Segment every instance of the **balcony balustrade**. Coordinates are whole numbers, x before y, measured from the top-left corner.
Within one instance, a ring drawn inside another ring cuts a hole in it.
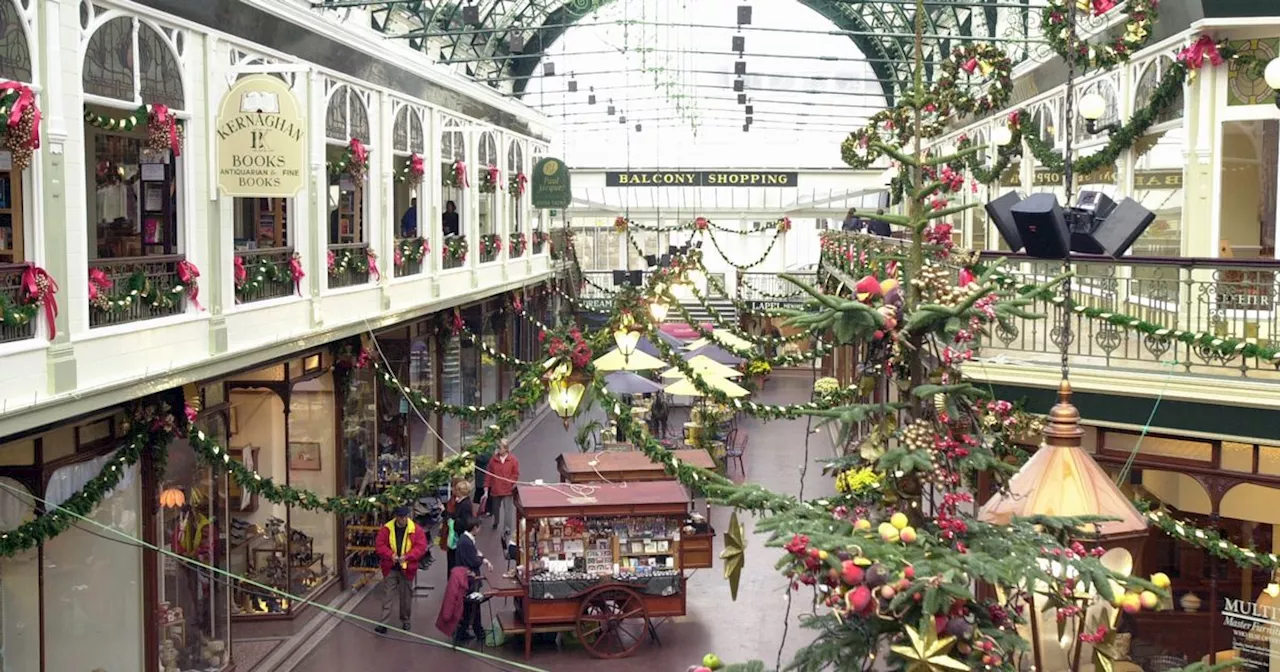
[[[369,245],[365,243],[345,243],[328,245],[328,272],[329,280],[328,285],[331,289],[354,286],[368,283],[375,267],[376,260],[369,255]]]
[[[89,267],[91,292],[89,315],[91,328],[110,326],[182,314],[186,311],[187,293],[185,285],[179,277],[178,265],[184,260],[184,255],[157,255],[141,257],[132,257],[92,260]]]
[[[396,277],[403,277],[415,275],[422,272],[427,252],[427,245],[423,238],[419,237],[396,239],[395,244],[394,273]]]
[[[291,262],[295,254],[291,247],[248,250],[243,250],[236,253],[235,269],[236,277],[235,295],[237,303],[249,303],[290,296],[295,293],[295,284],[292,278]]]
[[[5,343],[24,340],[34,337],[36,321],[33,310],[14,310],[24,305],[26,293],[22,287],[23,275],[27,268],[25,264],[0,264],[0,343]]]

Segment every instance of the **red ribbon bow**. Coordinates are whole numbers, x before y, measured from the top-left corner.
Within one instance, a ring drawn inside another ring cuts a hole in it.
[[[295,284],[295,292],[301,296],[300,281],[306,275],[303,271],[300,259],[300,255],[294,254],[289,261],[289,268],[291,276]]]
[[[35,94],[28,86],[16,81],[5,81],[0,83],[0,91],[7,93],[11,91],[17,92],[17,97],[11,107],[7,123],[12,128],[19,124],[24,113],[29,107],[32,111],[33,115],[32,133],[28,147],[32,150],[38,149],[40,145],[40,139],[39,135],[41,119],[41,112],[36,102]]]
[[[88,282],[89,288],[89,298],[91,302],[97,300],[102,292],[111,288],[114,283],[106,273],[101,268],[91,268],[89,271],[89,278]]]
[[[1094,16],[1100,16],[1114,8],[1117,4],[1116,0],[1092,0],[1092,12]]]
[[[351,138],[349,141],[349,149],[355,162],[362,166],[367,164],[368,152],[361,141],[357,138]]]
[[[500,170],[494,165],[490,164],[487,168],[489,180],[495,185],[495,188],[500,188],[499,178],[500,180]]]
[[[976,278],[974,274],[970,269],[964,268],[959,271],[957,285],[963,288],[976,281]]]
[[[466,172],[465,162],[459,160],[454,163],[455,180],[460,188],[465,188],[469,186],[468,178]]]
[[[247,271],[244,265],[244,259],[240,256],[236,256],[233,263],[234,279],[235,285],[238,287],[243,285],[247,279]]]
[[[459,334],[465,326],[465,324],[457,309],[455,309],[451,319],[451,326],[453,334]]]
[[[375,282],[380,281],[381,276],[376,262],[377,258],[376,253],[371,249],[366,249],[366,255],[370,274],[374,277]]]
[[[424,159],[415,153],[410,156],[409,170],[411,174],[420,178],[425,174]]]
[[[518,195],[522,197],[525,192],[528,179],[526,175],[522,171],[517,174]]]
[[[203,311],[204,309],[198,300],[199,290],[197,279],[201,276],[197,267],[192,263],[184,259],[177,264],[177,273],[180,280],[185,285],[188,296],[197,309]]]
[[[28,263],[22,277],[22,285],[27,301],[44,307],[46,320],[50,333],[50,341],[56,337],[56,317],[58,313],[58,305],[56,301],[56,294],[59,290],[57,283],[43,268]]]
[[[165,105],[161,104],[155,104],[151,106],[151,114],[155,122],[163,126],[167,126],[167,130],[170,138],[170,145],[172,153],[175,157],[179,156],[181,152],[181,147],[178,136],[176,119]]]
[[[1212,38],[1207,35],[1202,35],[1195,43],[1179,52],[1178,59],[1184,63],[1192,70],[1200,69],[1203,65],[1206,56],[1212,65],[1218,66],[1225,62],[1218,50],[1217,45]]]
[[[970,74],[974,73],[978,66],[978,60],[975,58],[971,58],[961,65],[961,69]]]

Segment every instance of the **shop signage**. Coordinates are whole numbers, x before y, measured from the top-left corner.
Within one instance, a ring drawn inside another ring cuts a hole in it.
[[[1256,602],[1250,600],[1227,597],[1223,601],[1222,615],[1225,626],[1232,632],[1232,640],[1230,648],[1239,652],[1239,658],[1243,660],[1242,669],[1264,672],[1271,668],[1270,662],[1275,653],[1280,651],[1280,643],[1276,640],[1280,632],[1280,607],[1263,604],[1261,598]]]
[[[239,79],[222,100],[216,122],[216,142],[218,185],[224,195],[234,197],[292,197],[303,187],[306,170],[306,141],[305,122],[296,99],[285,82],[271,74],[252,74]]]
[[[607,171],[606,176],[606,186],[617,187],[677,187],[682,186],[705,187],[795,187],[798,183],[798,172],[750,171]]]
[[[569,207],[572,198],[570,169],[561,160],[554,158],[543,158],[535,165],[530,186],[531,204],[536,208],[546,209],[551,208],[560,209]]]
[[[1138,189],[1178,189],[1182,187],[1183,173],[1181,169],[1137,170],[1134,175],[1134,187]],[[1116,184],[1115,168],[1105,168],[1088,175],[1075,175],[1073,180],[1076,186],[1098,184]],[[1063,185],[1064,178],[1061,172],[1040,168],[1034,173],[1032,188],[1050,188]],[[1014,169],[1005,172],[1001,178],[1001,185],[1005,187],[1020,187],[1020,172]]]

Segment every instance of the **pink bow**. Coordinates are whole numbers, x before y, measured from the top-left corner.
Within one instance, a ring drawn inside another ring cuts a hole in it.
[[[421,252],[424,258],[425,258],[428,253],[429,255],[430,249],[428,240],[424,238],[421,244]]]
[[[351,138],[349,141],[349,149],[355,162],[363,167],[367,162],[368,152],[361,141],[357,138]]]
[[[398,247],[394,249],[393,259],[393,263],[397,268],[403,264],[403,255],[400,248]]]
[[[453,334],[458,334],[466,326],[457,309],[455,309],[451,321],[451,326]]]
[[[244,259],[240,256],[235,256],[233,264],[234,278],[235,286],[239,287],[243,285],[247,278],[247,271],[244,265]]]
[[[469,186],[468,178],[466,172],[465,162],[459,160],[454,162],[455,180],[460,188],[465,188]]]
[[[295,291],[301,296],[300,285],[300,280],[306,275],[303,271],[300,259],[300,255],[295,254],[290,258],[289,265],[290,273],[295,285]]]
[[[415,153],[410,156],[409,170],[411,174],[419,178],[420,178],[425,174],[424,159]]]
[[[958,278],[958,285],[963,288],[975,282],[976,278],[973,272],[970,269],[964,268],[959,271]]]
[[[189,297],[198,310],[204,310],[198,299],[199,289],[197,279],[201,276],[198,268],[192,263],[184,259],[177,264],[177,273],[179,278],[184,284]]]
[[[367,249],[366,253],[369,270],[375,281],[380,281],[380,273],[376,263],[377,257],[375,252],[371,249]]]
[[[519,295],[516,295],[513,299],[512,305],[514,310],[518,313],[523,312],[523,303]]]
[[[695,228],[702,230],[706,229],[708,225],[708,220],[704,217],[699,217],[695,219],[694,224]]]
[[[1195,43],[1179,52],[1178,60],[1186,64],[1189,69],[1194,70],[1201,68],[1207,56],[1212,65],[1217,66],[1221,65],[1224,61],[1214,40],[1207,35],[1202,35]]]
[[[975,58],[971,58],[961,65],[961,69],[970,74],[974,73],[978,66],[978,60]]]
[[[1092,11],[1094,16],[1100,16],[1114,8],[1117,5],[1116,0],[1092,0]]]
[[[522,172],[517,174],[518,195],[522,197],[526,190],[526,186],[528,179],[526,175]]]
[[[181,147],[178,136],[176,119],[165,105],[161,104],[155,104],[151,106],[151,114],[155,122],[163,126],[167,126],[167,130],[170,138],[171,151],[175,157],[180,155],[181,151]]]
[[[102,292],[111,288],[114,283],[106,273],[101,268],[91,268],[89,271],[89,297],[90,301],[94,301],[98,299]]]
[[[33,116],[32,134],[28,148],[34,150],[40,147],[40,133],[41,113],[37,104],[34,93],[28,86],[16,81],[5,81],[0,83],[0,90],[17,92],[17,97],[12,105],[8,119],[8,126],[12,128],[19,124],[24,113],[28,107],[32,110]]]
[[[194,408],[187,403],[184,407],[184,414],[187,420],[188,424],[193,424],[198,416],[198,412]]]
[[[487,168],[489,180],[495,185],[495,188],[500,188],[499,182],[500,176],[500,170],[494,165],[490,164]]]
[[[50,340],[56,337],[56,317],[58,313],[58,306],[56,300],[56,294],[59,290],[57,282],[43,269],[28,262],[22,278],[22,286],[28,302],[33,302],[44,307],[45,311],[46,321],[50,331]]]

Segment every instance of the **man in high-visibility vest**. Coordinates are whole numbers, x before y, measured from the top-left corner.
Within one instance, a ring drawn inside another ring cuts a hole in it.
[[[375,544],[383,576],[384,591],[381,624],[375,629],[380,635],[388,631],[385,625],[390,619],[394,602],[399,601],[398,612],[402,627],[406,631],[410,629],[414,581],[420,560],[427,551],[428,544],[424,531],[409,518],[410,511],[408,507],[402,506],[394,509],[394,518],[379,529]]]

